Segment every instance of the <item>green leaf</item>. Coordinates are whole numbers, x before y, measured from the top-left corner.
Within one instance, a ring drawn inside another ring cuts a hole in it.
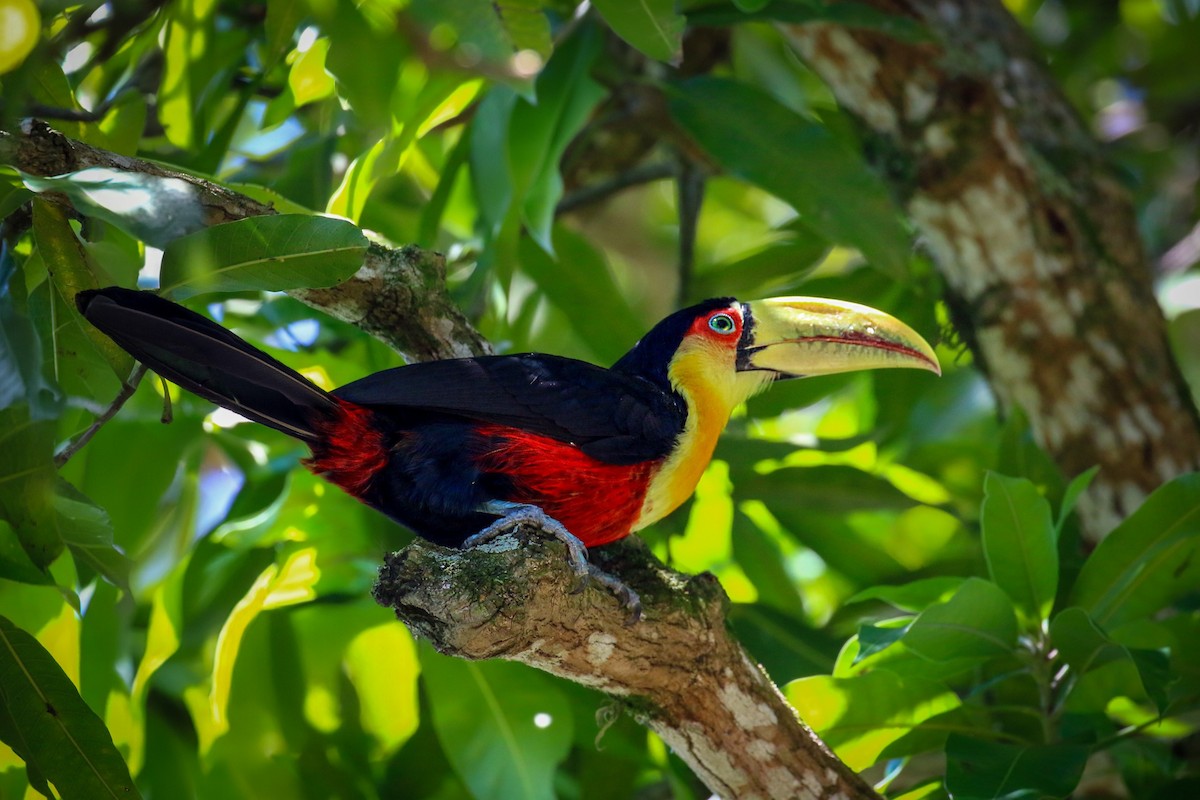
[[[947,601],[929,607],[917,617],[902,640],[907,648],[918,655],[934,661],[946,661],[962,658],[975,658],[982,659],[1009,654],[1015,645],[1017,637],[1017,622],[1011,601],[996,585],[978,578],[971,578]]]
[[[738,638],[752,655],[755,661],[762,664],[775,682],[782,683],[794,678],[815,674],[826,674],[832,669],[840,643],[828,631],[815,629],[792,614],[786,614],[774,607],[759,603],[735,603],[730,609],[729,620]]]
[[[617,35],[650,58],[675,64],[682,58],[682,38],[686,23],[685,18],[676,12],[676,0],[594,0],[593,4],[601,16]]]
[[[589,117],[595,105],[604,95],[604,91],[589,75],[601,47],[601,40],[594,28],[585,27],[558,49],[536,81],[537,102],[518,100],[512,114],[508,142],[508,151],[515,198],[521,202],[522,219],[534,239],[545,249],[552,252],[551,231],[557,204],[563,193],[559,164],[567,147]]]
[[[1039,800],[1046,797],[1061,798],[1071,794],[1077,786],[1090,753],[1088,747],[1076,745],[1045,745],[1019,746],[972,738],[959,734],[951,734],[946,745],[947,767],[946,788],[956,800]]]
[[[41,177],[21,173],[26,187],[36,192],[62,192],[81,213],[110,222],[136,238],[161,249],[177,238],[205,228],[204,211],[196,188],[183,179],[122,171],[105,167],[93,167],[52,177]]]
[[[53,420],[36,420],[31,418],[27,407],[22,405],[0,410],[0,451],[6,455],[0,459],[0,516],[11,524],[31,562],[40,569],[48,567],[62,551],[63,545],[56,522],[53,506],[55,471],[52,454],[55,425]]]
[[[733,25],[756,20],[767,20],[799,24],[814,22],[830,22],[844,27],[880,31],[902,42],[919,43],[930,41],[931,35],[924,25],[908,16],[886,12],[862,2],[846,2],[830,3],[819,0],[734,0],[735,11],[726,6],[716,5],[688,13],[690,25],[720,26]]]
[[[733,557],[756,589],[758,602],[771,606],[787,614],[802,615],[804,604],[796,583],[784,568],[785,558],[778,543],[765,531],[740,509],[735,509],[732,522],[731,537]]]
[[[62,669],[40,643],[5,617],[0,616],[0,738],[23,759],[53,784],[65,800],[131,799],[141,797],[103,721],[88,707]]]
[[[499,158],[495,154],[508,152],[509,130],[518,95],[508,86],[497,86],[490,90],[477,106],[470,133],[470,170],[473,189],[485,238],[490,239],[499,232],[513,202],[514,193],[512,168],[509,159]]]
[[[821,261],[831,246],[825,238],[818,236],[797,220],[784,228],[789,238],[768,245],[754,252],[743,254],[727,262],[698,269],[688,286],[689,295],[694,301],[716,296],[759,297],[778,294],[781,289],[800,283]]]
[[[1078,680],[1090,672],[1115,662],[1125,662],[1135,670],[1140,684],[1133,699],[1141,699],[1142,694],[1153,701],[1162,713],[1168,704],[1166,689],[1170,680],[1165,655],[1156,651],[1132,650],[1112,640],[1081,608],[1071,607],[1056,615],[1050,626],[1051,641],[1063,660],[1070,666]],[[1105,703],[1115,695],[1106,692]]]
[[[1057,520],[1055,524],[1055,533],[1056,539],[1060,537],[1065,523],[1074,509],[1080,496],[1088,488],[1099,471],[1099,466],[1097,465],[1081,473],[1071,480],[1064,492]]]
[[[16,170],[11,167],[0,167],[0,196],[0,219],[6,218],[32,198],[32,193],[20,181]]]
[[[849,512],[870,509],[902,510],[916,506],[917,502],[884,479],[853,467],[840,465],[820,465],[811,467],[786,467],[764,474],[747,475],[738,480],[734,489],[737,499],[761,499],[773,508],[816,509],[828,512]]]
[[[71,227],[64,212],[48,202],[39,199],[34,205],[33,222],[34,239],[61,301],[58,307],[58,325],[74,325],[110,367],[118,379],[123,381],[133,369],[133,359],[111,339],[89,324],[85,324],[75,307],[74,298],[80,291],[99,288],[108,281],[101,281],[101,274]]]
[[[878,600],[889,604],[900,610],[916,613],[924,610],[935,603],[944,602],[957,592],[964,582],[962,578],[948,576],[922,579],[896,586],[874,586],[860,591],[847,600],[846,604],[862,602],[869,600]]]
[[[266,40],[264,44],[264,67],[270,68],[291,50],[293,38],[297,28],[308,11],[308,4],[303,0],[267,0],[267,8],[265,22]]]
[[[804,720],[852,770],[862,770],[874,764],[883,750],[925,720],[959,706],[961,702],[955,693],[939,682],[913,677],[904,678],[881,668],[861,676],[846,678],[813,676],[793,681],[783,688],[787,699],[800,713]]]
[[[43,371],[43,356],[42,341],[33,322],[23,310],[18,310],[12,294],[0,283],[0,410],[20,405],[25,407],[33,420],[52,419],[59,414],[62,397],[57,387],[47,379]]]
[[[520,664],[496,661],[474,662],[437,655],[427,644],[420,645],[422,676],[430,698],[433,725],[449,761],[476,797],[521,800],[551,800],[555,797],[554,772],[571,748],[573,721],[567,701],[548,678]]]
[[[1058,552],[1049,503],[1041,496],[1031,482],[988,472],[984,482],[985,496],[981,509],[982,540],[990,576],[995,583],[1009,595],[1028,628],[1040,628],[1042,621],[1048,618],[1057,591],[1058,573]]]
[[[832,240],[858,248],[871,264],[895,276],[904,276],[910,240],[882,181],[867,166],[860,155],[837,140],[826,126],[805,119],[760,90],[730,79],[708,77],[692,79],[668,88],[672,117],[723,167],[737,177],[757,185],[793,205],[808,226]]]
[[[391,133],[377,140],[353,161],[326,205],[327,212],[359,221],[373,190],[379,182],[400,172],[416,143],[436,121],[454,116],[473,100],[481,84],[477,80],[465,81],[462,75],[436,73],[423,83],[414,96],[405,99],[405,105],[396,109]]]
[[[0,578],[18,582],[40,585],[52,585],[53,581],[47,572],[37,567],[30,558],[12,526],[6,520],[0,520]]]
[[[325,65],[330,43],[328,37],[321,37],[304,52],[299,54],[292,64],[288,77],[288,86],[294,100],[294,106],[298,108],[310,103],[324,99],[333,95],[335,90],[335,80],[326,70]]]
[[[865,624],[860,627],[857,637],[859,648],[854,660],[856,663],[886,649],[901,640],[908,630],[908,624],[912,618],[901,618],[888,620],[888,625],[875,625]]]
[[[548,59],[553,49],[553,44],[549,20],[543,10],[544,0],[498,0],[493,4],[500,19],[501,24],[511,40],[515,50],[531,50],[539,54],[543,60]]]
[[[281,291],[285,289],[327,287],[339,283],[354,274],[361,265],[368,243],[357,226],[343,220],[315,216],[293,215],[272,215],[249,218],[211,227],[175,241],[164,252],[160,276],[163,291],[181,299],[205,292],[255,290]]]
[[[106,511],[95,504],[70,484],[60,478],[54,500],[54,506],[62,539],[72,553],[78,563],[85,565],[118,587],[128,592],[131,563],[127,556],[114,546],[112,524]]]
[[[643,329],[643,323],[629,305],[617,284],[605,257],[583,237],[562,226],[554,226],[553,257],[529,239],[523,238],[518,247],[522,270],[532,278],[550,301],[562,311],[581,339],[589,345],[602,363],[610,363],[623,355],[632,339],[630,333]],[[582,296],[588,298],[588,313],[572,313]]]
[[[1073,588],[1072,603],[1084,607],[1101,626],[1112,627],[1127,621],[1149,616],[1200,586],[1200,473],[1191,473],[1178,477],[1156,490],[1141,506],[1102,541],[1084,564]]]
[[[203,116],[199,114],[203,101],[202,94],[220,65],[214,55],[216,0],[180,0],[167,11],[168,19],[162,33],[163,73],[159,84],[157,112],[165,134],[171,144],[183,150],[194,151],[198,149],[206,132]]]

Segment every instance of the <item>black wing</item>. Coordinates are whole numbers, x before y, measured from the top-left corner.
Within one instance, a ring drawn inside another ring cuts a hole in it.
[[[419,363],[376,373],[335,390],[333,395],[364,406],[419,410],[505,425],[575,444],[588,455],[608,463],[627,464],[660,458],[669,453],[684,425],[686,408],[680,396],[660,390],[652,382],[573,359],[541,354],[526,354],[457,359]]]

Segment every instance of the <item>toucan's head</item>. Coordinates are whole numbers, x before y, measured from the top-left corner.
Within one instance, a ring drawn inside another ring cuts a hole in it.
[[[918,368],[940,374],[940,367],[933,349],[917,332],[887,313],[855,303],[811,297],[781,297],[748,302],[727,298],[712,299],[675,313],[663,320],[613,367],[670,386],[690,398],[701,392],[731,409],[774,380],[880,368]]]

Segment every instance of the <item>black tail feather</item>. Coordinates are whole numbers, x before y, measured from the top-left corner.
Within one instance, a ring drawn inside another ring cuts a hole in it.
[[[124,349],[161,376],[202,397],[251,419],[308,442],[319,439],[315,426],[336,412],[336,400],[298,373],[209,319],[149,292],[111,287],[77,293],[76,302],[82,315]]]

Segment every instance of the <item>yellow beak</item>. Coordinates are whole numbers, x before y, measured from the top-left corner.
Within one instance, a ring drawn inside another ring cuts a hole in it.
[[[812,297],[780,297],[744,303],[746,323],[738,350],[738,371],[770,371],[780,378],[823,375],[876,368],[916,368],[941,374],[940,366],[932,347],[910,327],[887,313],[859,304]]]

